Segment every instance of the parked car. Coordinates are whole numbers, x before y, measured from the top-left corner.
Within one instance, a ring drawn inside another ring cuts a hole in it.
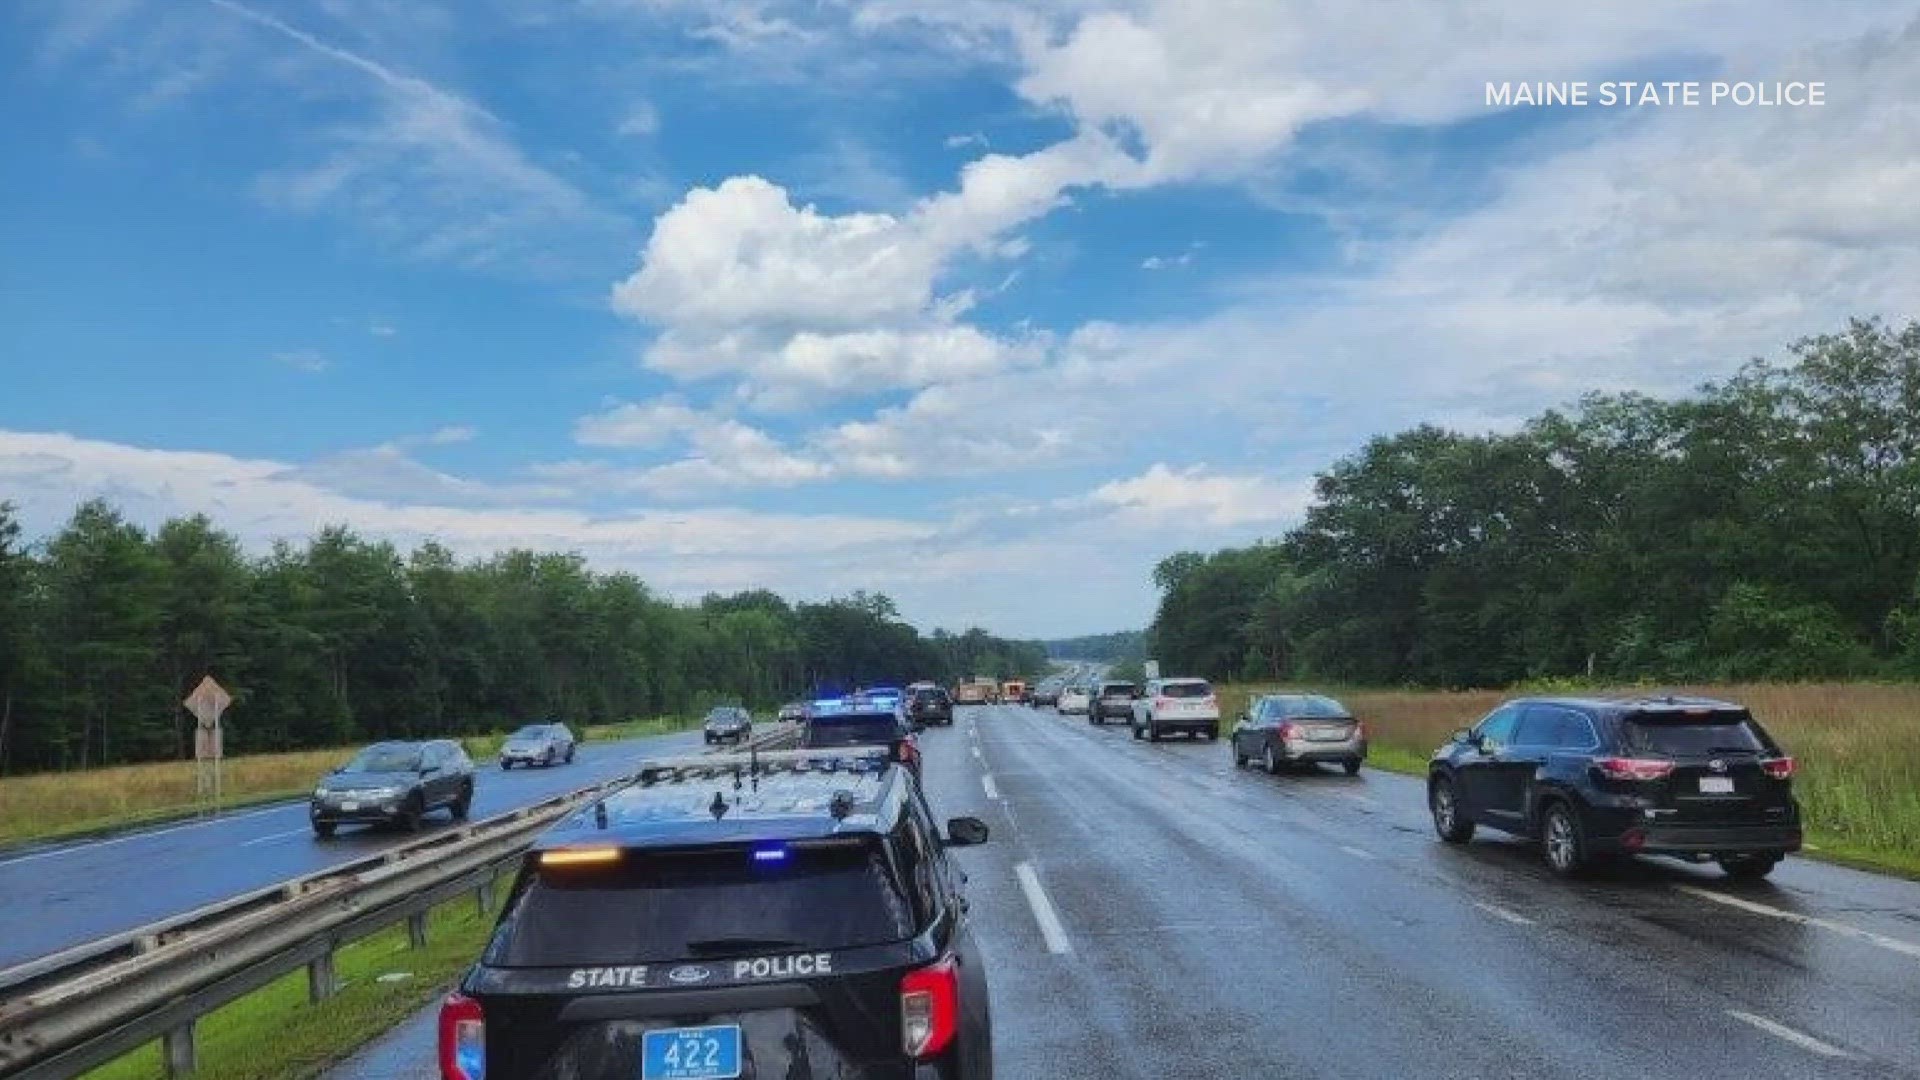
[[[801,734],[801,749],[829,749],[851,746],[878,746],[887,748],[892,759],[906,765],[918,779],[921,771],[921,757],[913,731],[897,700],[877,699],[857,695],[849,698],[816,701],[810,706]]]
[[[344,824],[395,824],[409,831],[418,831],[425,813],[445,807],[457,821],[468,816],[474,789],[474,766],[462,747],[451,740],[387,741],[368,746],[320,781],[310,798],[310,824],[317,838],[334,837],[337,827]]]
[[[752,723],[750,713],[745,708],[738,706],[717,706],[710,710],[704,721],[703,730],[705,741],[709,745],[724,742],[739,742],[751,736]]]
[[[499,752],[499,765],[502,770],[510,769],[514,764],[551,766],[561,763],[570,763],[575,758],[576,738],[569,728],[561,723],[537,723],[525,725],[507,737]]]
[[[1234,764],[1242,767],[1255,760],[1270,773],[1277,773],[1289,765],[1322,762],[1341,765],[1350,776],[1358,774],[1367,755],[1367,736],[1364,724],[1354,718],[1349,709],[1334,698],[1312,694],[1269,694],[1254,699],[1235,725],[1230,740]]]
[[[1614,855],[1661,854],[1696,862],[1715,861],[1733,878],[1762,878],[1803,842],[1800,809],[1791,789],[1796,763],[1742,705],[1716,699],[1670,696],[1654,698],[1523,698],[1503,704],[1470,729],[1460,730],[1432,756],[1427,793],[1435,830],[1447,843],[1465,843],[1480,824],[1540,840],[1549,868],[1562,875],[1574,875],[1593,860]]]
[[[1217,699],[1209,683],[1199,678],[1162,678],[1149,680],[1144,689],[1131,703],[1130,720],[1134,737],[1158,741],[1167,734],[1183,732],[1191,736],[1216,740],[1221,732]]]
[[[937,686],[929,685],[912,691],[907,707],[909,717],[915,724],[951,726],[954,720],[954,703],[946,691]]]
[[[1131,723],[1133,714],[1133,703],[1140,693],[1139,687],[1132,682],[1118,681],[1104,681],[1097,684],[1091,696],[1088,715],[1090,723],[1103,724],[1113,718]]]
[[[1087,686],[1068,686],[1061,691],[1055,703],[1056,710],[1063,715],[1087,715],[1092,701]]]

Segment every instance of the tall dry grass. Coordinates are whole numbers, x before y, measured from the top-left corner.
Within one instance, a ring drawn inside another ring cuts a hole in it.
[[[205,801],[196,798],[196,765],[192,762],[161,762],[72,772],[39,774],[0,779],[0,843],[70,834],[95,828],[174,816]],[[222,802],[226,805],[310,791],[319,777],[351,756],[352,751],[336,749],[233,757],[222,764]]]
[[[1845,855],[1910,872],[1920,871],[1920,685],[1840,684],[1755,684],[1661,687],[1743,703],[1800,764],[1795,786],[1813,842]],[[1457,729],[1470,725],[1513,694],[1494,691],[1455,692],[1327,688],[1322,690],[1341,700],[1369,725],[1372,740],[1402,762],[1427,755]],[[1220,687],[1223,716],[1238,716],[1251,694],[1281,688],[1260,686]],[[1646,693],[1646,688],[1629,688],[1622,693]]]

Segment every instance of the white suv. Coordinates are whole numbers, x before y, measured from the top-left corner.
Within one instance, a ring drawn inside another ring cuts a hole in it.
[[[1137,739],[1144,737],[1157,742],[1164,734],[1179,731],[1194,736],[1204,735],[1210,740],[1218,740],[1220,729],[1220,717],[1216,695],[1207,680],[1195,678],[1169,678],[1149,680],[1141,697],[1133,703],[1132,734]]]
[[[1091,699],[1086,687],[1076,685],[1067,687],[1061,691],[1055,703],[1056,710],[1063,715],[1086,715],[1089,711]]]

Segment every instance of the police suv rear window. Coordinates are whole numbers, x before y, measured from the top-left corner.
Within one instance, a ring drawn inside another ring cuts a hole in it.
[[[815,718],[808,726],[806,741],[810,747],[825,748],[886,742],[899,737],[903,734],[898,720],[890,715],[875,716],[837,717]]]
[[[755,860],[752,849],[731,847],[690,853],[627,853],[620,866],[543,869],[528,880],[488,947],[484,963],[497,968],[629,964],[760,955],[798,950],[832,950],[898,942],[915,936],[913,913],[875,838],[823,850],[789,849],[779,861]]]
[[[1766,744],[1746,713],[1720,710],[1700,713],[1643,713],[1629,716],[1623,728],[1627,746],[1633,750],[1676,756],[1700,755],[1741,752],[1762,753],[1766,751]]]

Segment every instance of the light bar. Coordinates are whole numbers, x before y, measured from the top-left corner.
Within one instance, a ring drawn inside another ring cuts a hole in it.
[[[558,848],[544,851],[539,854],[540,866],[549,867],[596,865],[605,865],[618,861],[620,857],[620,849],[612,847],[594,847],[590,848]]]
[[[770,846],[753,849],[752,858],[757,863],[774,863],[786,861],[788,854],[784,847]]]

